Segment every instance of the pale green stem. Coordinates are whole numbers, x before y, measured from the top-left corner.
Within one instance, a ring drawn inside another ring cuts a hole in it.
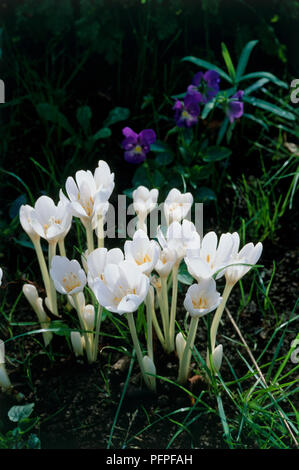
[[[99,340],[99,335],[101,324],[103,307],[101,306],[99,306],[96,320],[96,324],[94,337],[93,352],[93,361],[95,362],[97,359],[98,348]]]
[[[151,389],[151,385],[149,380],[146,374],[143,364],[143,357],[139,342],[137,335],[134,319],[133,314],[130,312],[127,313],[127,318],[131,335],[138,362],[142,375],[147,386],[147,387]]]
[[[191,356],[196,334],[198,323],[199,317],[191,317],[191,320],[186,344],[179,367],[178,380],[179,384],[183,384],[187,381],[189,373]]]
[[[153,361],[153,337],[152,326],[153,322],[152,315],[152,304],[151,299],[149,293],[148,293],[146,298],[145,300],[146,310],[147,330],[147,353],[151,360]]]
[[[53,312],[56,316],[59,316],[58,312],[57,303],[57,295],[53,280],[51,278],[50,280],[50,297],[49,299],[52,306]],[[49,271],[50,271],[52,260],[56,253],[56,249],[57,243],[56,241],[54,242],[49,242],[48,251],[48,255]]]
[[[166,352],[170,352],[169,337],[169,313],[168,296],[167,281],[167,277],[163,277],[161,278],[162,290],[162,302],[161,304],[162,310],[161,312],[163,325],[165,342],[165,348]]]
[[[66,253],[64,241],[64,238],[63,238],[59,240],[58,243],[60,255],[66,257]]]
[[[87,244],[88,254],[90,254],[93,250],[94,252],[94,243],[93,234],[92,223],[90,219],[85,225],[86,232]]]
[[[170,315],[169,336],[169,342],[170,352],[174,351],[175,347],[174,342],[175,328],[176,314],[177,304],[178,282],[178,275],[179,263],[176,263],[173,268],[172,275],[172,293],[171,310]]]
[[[103,218],[102,216],[98,216],[97,223],[97,234],[98,244],[98,248],[103,248],[104,246],[104,239],[103,222]]]
[[[152,305],[152,312],[151,310],[152,315],[152,319],[156,333],[160,342],[164,349],[165,347],[165,340],[162,332],[158,322],[155,310],[155,305]],[[161,310],[161,299],[159,299],[160,295],[160,294],[157,293],[158,301],[160,308],[160,312]]]
[[[46,291],[46,294],[49,299],[50,303],[51,301],[51,296],[50,279],[48,269],[45,260],[43,252],[41,246],[40,239],[33,241],[34,246],[37,256],[42,276]]]
[[[211,352],[212,354],[215,348],[216,338],[218,328],[221,318],[223,312],[227,301],[231,291],[234,285],[226,283],[225,288],[223,292],[222,301],[218,307],[214,316],[213,319],[210,332],[211,348]],[[208,353],[209,355],[209,350]]]
[[[85,345],[87,357],[89,363],[93,362],[93,356],[91,347],[89,339],[89,333],[86,332],[87,329],[83,318],[82,315],[80,304],[78,298],[78,293],[72,295],[74,302],[75,307],[77,312],[80,325],[85,341]]]

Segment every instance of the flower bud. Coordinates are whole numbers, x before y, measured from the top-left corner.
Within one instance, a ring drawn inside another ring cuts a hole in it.
[[[182,357],[185,349],[186,343],[186,341],[183,336],[182,333],[178,333],[176,337],[176,351],[180,361],[182,360]]]
[[[143,365],[145,373],[151,389],[154,391],[155,391],[156,387],[156,376],[155,378],[156,372],[156,368],[153,361],[151,360],[149,356],[144,356],[143,359]],[[146,375],[149,374],[151,375]]]
[[[81,336],[79,332],[75,331],[72,331],[70,335],[72,345],[74,353],[76,357],[81,356],[83,356],[84,342],[84,338],[82,337]]]
[[[5,347],[4,343],[1,339],[0,342],[0,387],[6,390],[12,387],[12,385],[8,376],[5,366]]]
[[[95,313],[94,306],[90,304],[89,304],[85,306],[84,307],[82,311],[82,316],[87,329],[87,330],[92,331],[94,330],[95,317]]]
[[[213,360],[213,366],[215,371],[218,372],[219,372],[222,363],[223,353],[223,347],[220,343],[215,349],[213,352],[212,356]]]

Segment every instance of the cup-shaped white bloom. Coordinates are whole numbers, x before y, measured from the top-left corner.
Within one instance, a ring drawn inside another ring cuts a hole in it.
[[[214,370],[218,373],[221,367],[223,355],[223,347],[220,343],[214,350],[212,355]]]
[[[222,299],[219,294],[216,290],[216,283],[212,277],[208,279],[204,279],[198,284],[194,284],[188,288],[187,292],[185,297],[184,304],[185,309],[189,312],[191,316],[200,317],[216,309],[220,303]]]
[[[77,357],[79,356],[83,356],[84,345],[85,341],[83,336],[78,332],[77,331],[73,331],[70,335],[71,342],[75,356]]]
[[[219,279],[225,272],[223,268],[229,264],[234,244],[234,234],[227,233],[221,235],[218,245],[217,244],[218,240],[215,232],[208,232],[203,238],[200,248],[187,248],[185,260],[189,273],[198,281],[212,277],[217,272],[216,279]]]
[[[160,255],[158,260],[155,266],[155,270],[156,270],[160,277],[168,277],[173,267],[177,260],[177,254],[175,249],[169,248],[167,246],[162,250],[160,251]]]
[[[1,339],[0,342],[0,388],[2,388],[5,390],[7,390],[12,387],[12,385],[7,373],[5,365],[5,347],[4,343]]]
[[[188,249],[193,250],[197,250],[200,246],[200,236],[196,230],[195,225],[191,222],[184,219],[182,223],[174,222],[168,227],[165,238],[159,226],[158,228],[157,237],[159,242],[163,249],[167,247],[175,250],[178,261],[179,260],[183,259]]]
[[[47,196],[41,196],[36,202],[33,210],[31,213],[31,226],[39,236],[45,239],[49,242],[57,242],[65,237],[69,230],[71,225],[72,217],[68,211],[67,206],[63,201],[59,201],[58,205],[56,206],[53,200]]]
[[[109,166],[105,161],[101,160],[98,162],[98,166],[96,169],[94,173],[94,178],[97,190],[98,189],[105,190],[105,194],[108,201],[109,196],[110,197],[115,185],[114,180],[114,173],[111,173],[110,167]]]
[[[77,260],[70,260],[66,257],[58,256],[57,255],[53,257],[50,272],[51,278],[53,279],[54,285],[57,291],[62,294],[67,294],[72,295],[83,291],[85,285],[87,281],[86,276],[84,271]]]
[[[175,221],[180,222],[185,218],[190,210],[193,203],[193,197],[191,193],[181,193],[177,188],[173,188],[169,193],[165,201],[164,206],[164,212],[166,219],[168,225]]]
[[[157,189],[150,190],[144,186],[140,186],[135,190],[133,192],[133,206],[136,213],[141,220],[144,221],[148,214],[156,207],[157,203],[158,195],[159,193]]]
[[[99,303],[111,312],[122,314],[136,311],[141,303],[143,302],[147,294],[149,286],[149,278],[144,274],[143,274],[135,263],[125,260],[118,265],[114,264],[109,264],[105,267],[104,274],[104,280],[98,279],[95,280],[92,287],[94,293]]]
[[[147,235],[143,230],[139,229],[135,233],[132,241],[126,241],[124,246],[125,258],[127,260],[135,263],[144,274],[149,275],[154,268],[158,260],[160,252],[160,248],[157,242],[149,239]]]
[[[234,284],[238,281],[251,269],[252,265],[255,265],[259,259],[261,255],[263,247],[261,242],[258,242],[255,246],[252,242],[247,244],[238,252],[240,243],[240,239],[238,233],[233,233],[234,239],[232,254],[228,264],[234,266],[229,266],[225,271],[225,275],[226,279],[229,284]]]
[[[93,251],[88,255],[86,259],[88,274],[88,283],[91,288],[96,279],[104,280],[104,271],[107,264],[114,264],[118,265],[120,263],[124,260],[124,256],[122,251],[118,248],[114,248],[110,250],[104,248],[98,248]]]
[[[90,171],[80,170],[76,172],[75,181],[72,177],[68,177],[66,181],[66,191],[70,201],[68,208],[72,215],[79,217],[83,224],[92,221],[96,222],[96,216],[100,210],[103,216],[104,216],[107,211],[109,206],[108,199],[110,190],[103,187],[98,188],[94,177]],[[63,200],[67,199],[60,190],[60,199]]]
[[[20,208],[19,213],[19,217],[21,225],[23,229],[31,239],[33,242],[39,240],[40,236],[38,234],[32,226],[31,221],[34,210],[30,205],[22,205]]]
[[[0,270],[0,287],[2,285],[3,271],[1,267]]]
[[[186,343],[186,341],[183,336],[181,332],[177,334],[176,339],[176,351],[180,361],[181,361],[185,349]]]

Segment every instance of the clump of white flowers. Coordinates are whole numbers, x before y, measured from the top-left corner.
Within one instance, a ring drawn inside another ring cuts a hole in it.
[[[122,249],[116,248],[108,250],[104,245],[104,224],[109,205],[109,199],[114,188],[114,176],[106,162],[100,160],[95,172],[80,170],[72,177],[68,177],[65,184],[66,196],[61,189],[57,206],[48,196],[40,196],[34,207],[22,206],[20,210],[20,222],[31,240],[36,251],[47,297],[42,300],[33,284],[26,284],[22,290],[36,314],[43,330],[44,342],[47,347],[52,338],[51,321],[44,308],[44,303],[55,316],[63,316],[62,299],[57,293],[64,297],[69,305],[77,311],[79,327],[71,332],[70,337],[73,350],[76,356],[82,356],[85,352],[89,363],[97,360],[98,348],[103,309],[127,318],[128,324],[141,373],[148,388],[156,390],[156,361],[154,357],[153,336],[154,332],[167,354],[176,351],[179,361],[178,382],[185,383],[190,372],[190,361],[200,318],[216,310],[209,333],[207,366],[212,372],[219,373],[224,350],[221,344],[216,345],[216,337],[220,319],[233,286],[257,263],[262,251],[262,245],[249,243],[239,250],[240,241],[238,233],[225,233],[218,238],[215,232],[210,232],[201,238],[194,224],[186,218],[192,209],[193,197],[191,193],[181,193],[176,187],[169,192],[163,207],[166,223],[165,227],[158,227],[155,240],[148,238],[147,217],[157,207],[159,193],[157,189],[149,189],[140,185],[133,193],[133,206],[137,216],[136,230],[131,240],[126,240]],[[176,324],[179,275],[182,263],[186,264],[188,271],[195,281],[187,290],[182,303],[190,318],[190,325],[186,335],[181,331],[176,336]],[[80,219],[86,234],[86,244],[81,254],[81,262],[67,257],[65,239],[71,228],[73,217]],[[133,315],[145,304],[146,350],[139,340]],[[222,294],[218,293],[216,282],[225,276],[226,285]],[[46,263],[41,244],[41,239],[48,243],[48,263]],[[97,238],[97,247],[95,247],[95,233]]]

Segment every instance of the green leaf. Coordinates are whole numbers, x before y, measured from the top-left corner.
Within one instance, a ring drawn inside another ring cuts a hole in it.
[[[243,49],[240,56],[236,71],[236,82],[238,83],[240,80],[247,66],[249,59],[250,56],[254,47],[255,47],[258,42],[258,40],[254,40],[249,42],[248,42]]]
[[[143,166],[139,166],[135,172],[132,182],[135,188],[136,187],[140,185],[143,185],[147,187],[149,187],[149,182],[147,173],[146,168],[142,165]]]
[[[206,154],[202,157],[205,162],[213,162],[222,160],[228,158],[231,154],[232,152],[229,148],[216,146],[211,146],[206,150]]]
[[[247,74],[242,76],[239,81],[241,81],[258,78],[268,78],[269,80],[270,81],[283,88],[288,89],[289,89],[289,85],[285,82],[284,82],[279,79],[274,75],[272,73],[261,71],[257,72],[255,72]]]
[[[245,89],[244,90],[244,95],[248,95],[252,92],[260,88],[264,85],[269,82],[269,79],[267,78],[262,78],[260,79]]]
[[[292,121],[296,119],[295,115],[293,113],[286,111],[281,108],[266,101],[262,100],[258,98],[247,96],[243,96],[243,101],[248,103],[252,105],[270,112],[275,114],[279,116]]]
[[[201,116],[202,119],[206,119],[208,115],[214,107],[215,105],[215,99],[212,100],[204,106]]]
[[[128,108],[120,107],[115,107],[115,108],[111,110],[107,118],[104,123],[104,127],[110,127],[111,125],[121,121],[127,120],[128,119],[130,115],[130,111]]]
[[[112,134],[112,133],[109,127],[104,127],[99,130],[92,136],[92,140],[95,141],[102,139],[109,138]]]
[[[29,417],[31,414],[35,405],[34,403],[24,405],[20,406],[13,406],[8,412],[8,416],[11,422],[19,422]]]
[[[226,80],[227,82],[232,83],[232,81],[228,74],[218,67],[211,63],[193,56],[187,56],[182,59],[182,61],[187,61],[192,63],[198,66],[198,67],[202,67],[209,70],[214,70],[218,72],[220,76]]]
[[[189,273],[185,264],[186,263],[181,263],[180,265],[178,277],[178,281],[182,283],[182,284],[189,285],[193,284],[194,280],[192,276]]]
[[[29,435],[27,443],[27,448],[30,449],[41,449],[41,444],[40,440],[37,435],[32,433],[32,434]]]
[[[77,120],[78,122],[86,134],[87,134],[90,126],[90,121],[92,116],[92,112],[90,107],[88,106],[82,106],[77,109],[77,116],[76,114]]]
[[[63,128],[72,135],[74,132],[66,117],[59,111],[57,107],[48,103],[39,103],[36,107],[37,111],[41,118],[52,123],[57,125]]]
[[[163,167],[166,166],[172,162],[174,158],[173,154],[167,153],[158,153],[160,154],[156,155],[155,161],[155,165],[161,167],[159,166]]]
[[[226,45],[222,41],[221,45],[222,51],[222,55],[224,59],[227,69],[231,78],[234,83],[235,80],[236,72],[234,66],[232,62],[231,57],[228,50]]]
[[[257,118],[253,115],[251,114],[245,113],[244,112],[243,117],[251,120],[259,124],[267,131],[269,131],[269,128],[267,124],[262,120]]]
[[[212,189],[202,186],[204,187],[199,188],[199,189],[196,193],[196,195],[195,200],[199,202],[217,201],[217,197],[215,193]]]
[[[160,140],[156,140],[153,144],[150,145],[151,152],[152,151],[156,153],[172,153],[171,147],[166,143]]]
[[[154,187],[160,188],[163,184],[164,182],[165,184],[165,178],[164,180],[163,176],[160,171],[156,169],[154,172],[153,179],[153,183]]]
[[[216,143],[217,143],[218,146],[221,142],[225,134],[229,123],[229,120],[226,116],[223,121],[219,130]]]

